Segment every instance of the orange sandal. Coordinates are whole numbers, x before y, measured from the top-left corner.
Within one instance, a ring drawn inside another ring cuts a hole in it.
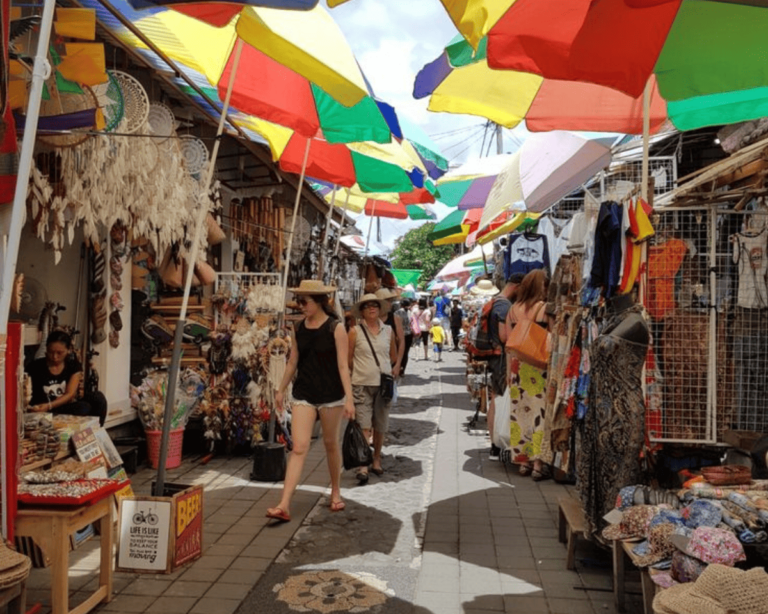
[[[266,513],[266,517],[272,519],[277,520],[281,522],[289,522],[291,519],[290,515],[279,507],[269,508]]]

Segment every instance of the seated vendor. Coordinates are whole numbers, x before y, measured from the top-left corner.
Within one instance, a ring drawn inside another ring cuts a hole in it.
[[[84,395],[82,399],[78,399],[79,388],[82,377],[82,367],[78,360],[70,357],[72,345],[70,336],[63,331],[53,331],[48,336],[46,343],[46,356],[33,361],[26,370],[32,381],[32,395],[29,411],[36,412],[50,412],[54,414],[61,414],[98,417],[100,425],[104,424],[107,411],[107,402],[105,396],[99,391]]]

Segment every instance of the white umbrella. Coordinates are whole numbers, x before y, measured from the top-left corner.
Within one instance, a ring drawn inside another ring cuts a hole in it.
[[[467,255],[465,254],[455,258],[450,261],[435,275],[434,279],[438,281],[445,281],[451,279],[456,279],[469,272],[470,268],[463,263],[467,260]]]
[[[497,176],[483,210],[479,230],[485,228],[503,212],[511,210],[537,212],[541,213],[610,164],[611,153],[608,147],[596,141],[587,139],[566,131],[553,131],[531,136],[524,143],[520,150],[513,155],[508,164]]]

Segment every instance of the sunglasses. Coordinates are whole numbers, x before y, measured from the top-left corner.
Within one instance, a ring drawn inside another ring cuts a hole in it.
[[[376,308],[378,309],[380,304],[371,302],[372,303],[367,303],[362,306],[362,309]]]

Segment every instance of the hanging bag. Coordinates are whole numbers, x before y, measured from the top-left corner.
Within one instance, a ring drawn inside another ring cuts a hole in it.
[[[507,338],[506,349],[517,359],[540,369],[546,369],[549,361],[549,332],[537,323],[539,316],[546,303],[542,302],[532,319],[525,318],[517,322]]]
[[[370,446],[367,441],[362,429],[356,420],[350,420],[347,425],[343,438],[342,447],[343,467],[348,470],[359,467],[366,467],[372,464],[373,460],[372,451]]]
[[[376,364],[380,371],[380,378],[379,395],[386,403],[392,400],[394,396],[395,386],[395,381],[392,375],[381,372],[381,366],[375,350],[366,329],[365,325],[361,324],[360,328],[362,329],[373,355]]]

